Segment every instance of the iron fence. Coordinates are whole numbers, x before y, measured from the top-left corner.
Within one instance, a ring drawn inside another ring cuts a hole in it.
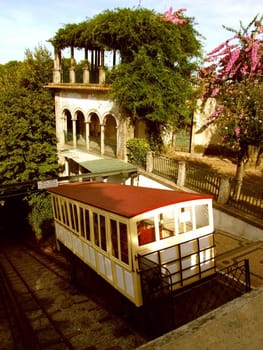
[[[240,185],[240,189],[237,195],[237,180],[232,179],[231,183],[230,194],[228,204],[237,209],[247,213],[255,216],[263,220],[263,186],[257,186],[254,184],[248,182],[244,182]]]
[[[155,174],[170,180],[177,182],[178,176],[178,168],[179,168],[178,164],[178,160],[169,157],[158,155],[153,154],[153,168],[152,172]]]
[[[217,199],[219,195],[221,176],[217,174],[203,169],[204,168],[194,166],[187,164],[186,169],[186,173],[185,186],[193,190],[200,192],[211,194],[215,196],[215,199]]]
[[[255,184],[244,181],[240,189],[238,196],[236,194],[236,181],[233,179],[229,179],[230,185],[230,190],[228,194],[228,198],[226,204],[243,212],[250,214],[259,219],[263,219],[263,186],[261,187]],[[222,175],[204,168],[185,162],[186,164],[185,168],[184,185],[185,187],[198,192],[212,194],[217,201],[219,198],[221,187]],[[179,165],[180,161],[173,158],[168,157],[156,154],[152,154],[152,173],[174,182],[176,184],[180,175],[180,169]],[[146,169],[148,168],[146,164]]]

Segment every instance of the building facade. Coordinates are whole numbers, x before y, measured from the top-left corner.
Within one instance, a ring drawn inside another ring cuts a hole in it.
[[[54,61],[53,82],[48,84],[47,88],[53,89],[55,97],[55,107],[56,129],[57,143],[59,160],[60,164],[65,165],[66,170],[63,175],[69,175],[77,172],[69,169],[69,153],[64,151],[75,150],[75,156],[77,150],[81,152],[83,159],[83,154],[88,153],[92,153],[97,154],[98,158],[103,157],[110,157],[122,160],[126,160],[126,144],[127,140],[134,137],[135,128],[131,126],[129,118],[122,116],[116,103],[109,98],[109,86],[105,82],[105,67],[102,65],[104,61],[104,52],[91,52],[91,57],[85,58],[81,73],[77,70],[75,65],[74,50],[71,51],[71,64],[67,72],[63,69],[61,54],[56,51]],[[89,159],[87,154],[86,160]]]

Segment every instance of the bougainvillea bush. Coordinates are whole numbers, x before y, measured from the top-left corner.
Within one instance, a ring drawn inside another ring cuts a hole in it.
[[[242,181],[244,167],[245,163],[256,159],[259,163],[260,154],[263,146],[263,38],[263,33],[262,16],[259,20],[257,15],[246,28],[241,23],[238,31],[226,27],[233,34],[230,39],[221,44],[208,54],[206,61],[206,66],[201,69],[200,77],[203,84],[203,103],[210,97],[216,98],[216,107],[213,113],[209,117],[209,121],[217,123],[220,132],[222,137],[222,141],[228,145],[237,152],[237,179]]]

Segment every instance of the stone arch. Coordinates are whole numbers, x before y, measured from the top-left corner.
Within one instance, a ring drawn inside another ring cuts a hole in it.
[[[93,112],[92,111],[89,115],[88,119],[89,121],[89,132],[90,148],[93,149],[97,150],[100,149],[101,128],[100,119],[97,113]]]
[[[104,133],[105,153],[109,153],[111,155],[116,155],[117,149],[117,121],[114,115],[110,114],[106,114],[103,119],[104,131]]]
[[[84,113],[81,111],[79,110],[75,112],[76,128],[76,137],[77,143],[78,145],[82,145],[84,146],[86,142],[86,126]]]
[[[63,111],[64,121],[65,119],[64,128],[64,137],[65,143],[72,143],[73,139],[73,130],[72,119],[72,115],[69,109],[64,109]]]

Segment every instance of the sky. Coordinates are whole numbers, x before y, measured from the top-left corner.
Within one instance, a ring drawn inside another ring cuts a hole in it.
[[[163,13],[171,7],[175,10],[182,8],[186,8],[185,16],[194,18],[195,28],[204,38],[202,41],[204,47],[204,51],[207,53],[231,36],[231,33],[224,29],[222,25],[239,30],[241,21],[243,25],[247,26],[256,15],[263,16],[263,0],[229,0],[220,0],[216,1],[208,0],[186,0],[184,1],[160,0],[47,0],[0,0],[0,64],[4,64],[10,61],[15,60],[22,61],[25,57],[25,49],[33,50],[40,45],[46,47],[53,55],[53,46],[47,41],[53,37],[60,28],[69,23],[78,23],[108,9],[123,8],[123,7],[136,8],[139,6],[153,10],[158,13]]]

